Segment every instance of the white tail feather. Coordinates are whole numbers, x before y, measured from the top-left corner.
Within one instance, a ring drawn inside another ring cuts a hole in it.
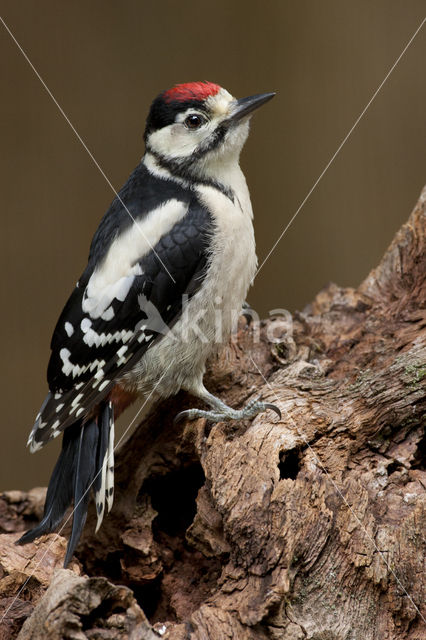
[[[108,449],[105,454],[104,459],[102,463],[101,480],[101,485],[100,490],[96,492],[95,496],[97,516],[97,522],[96,526],[95,533],[97,533],[102,523],[105,511],[106,485],[106,480],[108,460]]]
[[[108,512],[110,512],[113,504],[114,496],[114,421],[112,417],[109,433],[109,442],[107,454],[106,481],[106,497]]]

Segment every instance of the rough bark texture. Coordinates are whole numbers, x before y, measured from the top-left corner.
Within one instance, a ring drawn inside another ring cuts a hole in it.
[[[406,225],[401,228],[383,259],[357,290],[328,285],[291,323],[279,318],[240,327],[236,340],[210,364],[207,386],[235,407],[257,394],[281,407],[282,420],[268,412],[247,423],[206,425],[203,420],[176,426],[172,423],[176,412],[194,402],[184,394],[155,408],[122,447],[117,455],[115,507],[96,537],[93,533],[93,512],[71,570],[59,570],[64,555],[65,539],[52,534],[36,544],[17,548],[13,544],[19,532],[39,517],[43,492],[8,492],[0,499],[0,605],[6,613],[1,627],[0,638],[14,638],[26,617],[19,638],[172,638],[178,640],[298,640],[401,639],[418,640],[425,637],[425,505],[424,434],[426,397],[425,240],[426,190]]]

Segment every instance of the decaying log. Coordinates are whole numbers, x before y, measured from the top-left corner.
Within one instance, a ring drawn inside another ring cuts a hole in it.
[[[31,640],[35,638],[72,638],[76,640],[91,638],[131,637],[135,640],[155,640],[159,637],[152,629],[143,612],[138,605],[131,591],[127,587],[113,585],[105,577],[80,577],[71,571],[62,569],[55,573],[50,586],[31,617],[24,624],[19,636],[20,640]],[[92,626],[97,626],[99,630],[91,630]]]
[[[13,638],[27,616],[19,638],[167,638],[179,640],[300,640],[399,639],[418,640],[426,636],[425,581],[425,501],[424,436],[426,397],[426,329],[425,190],[408,222],[401,228],[379,265],[356,290],[329,284],[302,313],[250,324],[242,321],[237,337],[210,364],[207,385],[233,406],[240,406],[256,394],[280,406],[282,419],[268,412],[242,424],[205,424],[204,420],[174,426],[175,413],[194,402],[183,394],[153,409],[121,447],[117,456],[115,505],[96,537],[93,533],[95,516],[92,512],[71,570],[55,570],[63,560],[65,540],[59,536],[46,536],[39,544],[16,548],[12,544],[19,532],[37,517],[41,501],[20,492],[3,493],[0,503],[0,604],[6,612],[0,638]],[[41,549],[48,550],[39,567],[31,557]]]

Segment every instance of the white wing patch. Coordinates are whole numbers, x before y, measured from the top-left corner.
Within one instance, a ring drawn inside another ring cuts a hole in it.
[[[105,320],[111,320],[114,316],[111,304],[114,299],[124,301],[137,275],[142,275],[142,271],[138,262],[151,251],[164,235],[171,231],[174,225],[184,217],[188,209],[188,204],[175,199],[171,199],[159,207],[153,210],[142,220],[138,220],[126,231],[115,239],[101,265],[95,270],[90,278],[83,297],[82,310],[95,320],[100,317]]]
[[[105,284],[100,291],[94,278],[97,272],[94,273],[90,279],[83,298],[82,307],[83,311],[89,314],[94,320],[100,317],[104,320],[109,321],[114,317],[114,313],[111,304],[114,299],[124,301],[132,285],[136,275],[142,275],[142,270],[139,264],[129,268],[128,275],[120,277],[116,282]]]

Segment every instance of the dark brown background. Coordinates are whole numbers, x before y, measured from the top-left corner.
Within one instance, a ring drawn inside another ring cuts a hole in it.
[[[263,259],[424,17],[424,2],[387,0],[259,1],[135,2],[9,1],[3,2],[1,14],[116,188],[120,187],[143,153],[142,133],[145,114],[154,95],[177,82],[207,79],[220,83],[237,96],[277,89],[279,95],[256,116],[242,161],[251,190],[254,207],[258,254]],[[56,442],[32,457],[25,448],[26,437],[46,391],[45,374],[50,336],[57,316],[85,264],[90,239],[113,194],[5,30],[0,25],[2,178],[2,368],[0,489],[24,488],[47,483],[60,444]],[[342,285],[357,285],[378,259],[413,205],[426,178],[425,155],[425,80],[426,34],[422,30],[256,280],[249,299],[262,316],[275,307],[300,309],[331,279]]]

